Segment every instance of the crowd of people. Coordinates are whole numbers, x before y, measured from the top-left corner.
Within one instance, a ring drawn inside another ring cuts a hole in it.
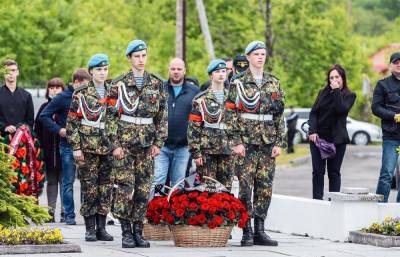
[[[284,92],[278,78],[264,71],[268,48],[262,41],[253,41],[245,48],[244,55],[233,60],[229,58],[212,60],[205,71],[210,79],[199,88],[197,80],[186,76],[186,65],[182,59],[174,58],[168,63],[169,79],[164,81],[146,70],[149,49],[143,40],[133,40],[128,44],[125,55],[131,66],[127,72],[112,80],[108,80],[110,64],[108,56],[104,54],[97,54],[91,57],[86,68],[79,68],[73,73],[71,83],[66,86],[60,78],[53,78],[48,81],[46,88],[47,101],[40,107],[35,122],[32,97],[26,90],[17,86],[18,64],[12,60],[6,60],[3,65],[7,70],[5,84],[0,90],[0,128],[2,135],[14,133],[19,125],[26,124],[34,129],[45,153],[49,213],[54,223],[57,194],[60,189],[62,221],[69,225],[76,225],[73,186],[76,171],[81,184],[81,201],[80,213],[84,218],[86,228],[85,241],[112,241],[114,237],[106,231],[106,217],[110,212],[120,221],[122,233],[122,248],[150,247],[150,243],[143,238],[143,224],[149,200],[157,194],[161,194],[165,183],[174,186],[187,176],[193,160],[198,177],[207,176],[215,178],[230,191],[234,175],[239,179],[239,197],[254,221],[254,227],[250,219],[243,229],[241,246],[262,245],[275,246],[279,244],[264,232],[265,222],[271,200],[276,158],[286,146],[286,138],[284,112]],[[326,85],[319,93],[310,113],[309,134],[313,174],[313,199],[323,199],[325,166],[327,167],[329,179],[329,191],[340,191],[340,169],[347,145],[350,141],[346,128],[346,118],[357,97],[347,86],[345,69],[338,64],[327,71]],[[382,167],[377,192],[385,195],[386,202],[390,187],[390,181],[398,155],[395,150],[400,144],[400,115],[395,108],[400,108],[400,53],[395,53],[390,60],[393,75],[379,82],[375,90],[372,108],[374,114],[382,118],[382,126],[384,134]],[[289,153],[293,151],[293,140],[297,115],[292,111],[288,118]]]

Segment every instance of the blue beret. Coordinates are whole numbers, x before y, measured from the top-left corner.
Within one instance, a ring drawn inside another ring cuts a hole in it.
[[[254,41],[250,43],[249,43],[245,50],[245,53],[246,55],[250,53],[255,50],[261,49],[265,49],[267,48],[264,42],[260,41]]]
[[[145,42],[141,40],[134,40],[129,43],[125,53],[126,57],[127,56],[133,52],[135,52],[147,49],[147,46]]]
[[[221,59],[215,59],[210,62],[207,68],[208,75],[217,70],[223,69],[226,69],[227,67],[227,66],[226,62]]]
[[[109,59],[107,55],[105,54],[94,54],[90,59],[88,63],[88,68],[90,69],[96,67],[100,67],[109,65]]]

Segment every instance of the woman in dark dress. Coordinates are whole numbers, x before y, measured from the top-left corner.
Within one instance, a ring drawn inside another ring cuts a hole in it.
[[[351,142],[346,127],[348,114],[352,107],[356,98],[356,94],[351,91],[347,85],[346,74],[344,69],[340,65],[336,64],[327,72],[327,84],[319,93],[310,113],[309,122],[309,133],[310,147],[312,159],[313,177],[312,181],[313,187],[313,199],[323,199],[325,167],[327,166],[329,182],[329,192],[339,192],[341,184],[341,175],[340,171],[347,144]],[[336,155],[331,158],[326,159],[322,159],[319,150],[315,144],[319,137],[330,143],[334,144],[336,148]]]
[[[41,113],[51,100],[55,96],[59,93],[64,90],[65,85],[61,78],[52,78],[47,83],[46,94],[47,102],[43,103],[39,109],[35,121],[34,130],[44,152],[46,168],[47,190],[47,196],[49,209],[48,213],[53,217],[49,222],[55,222],[54,216],[59,188],[61,191],[61,172],[62,172],[60,155],[59,148],[60,139],[59,135],[56,135],[45,129],[41,123],[39,117]],[[62,198],[61,201],[61,223],[63,220],[63,211]],[[54,122],[56,122],[57,117],[53,117]],[[59,196],[62,196],[61,192]]]

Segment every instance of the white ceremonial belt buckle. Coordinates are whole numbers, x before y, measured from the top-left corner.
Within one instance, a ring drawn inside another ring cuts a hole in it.
[[[93,123],[84,119],[81,120],[81,125],[89,126],[92,127],[102,129],[106,128],[105,127],[105,122],[95,123]]]
[[[153,124],[153,118],[149,118],[137,117],[130,116],[122,114],[121,115],[120,119],[123,121],[131,123],[140,125]]]
[[[241,116],[240,117],[245,119],[261,121],[272,121],[273,119],[273,115],[269,114],[257,114],[247,113],[243,113],[239,115]]]
[[[206,123],[205,122],[204,127],[218,129],[225,130],[227,127],[225,123],[219,122],[221,123]]]

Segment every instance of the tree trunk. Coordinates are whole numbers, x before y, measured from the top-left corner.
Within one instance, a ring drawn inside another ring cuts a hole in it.
[[[265,39],[267,47],[267,67],[269,71],[272,71],[273,63],[272,64],[273,50],[274,40],[273,35],[272,22],[271,24],[272,9],[271,0],[266,0],[265,19]]]
[[[185,0],[177,0],[176,3],[176,57],[180,58],[185,61],[185,18],[185,14],[186,10],[185,9],[186,5]]]
[[[215,57],[214,48],[210,31],[209,32],[208,22],[205,9],[204,4],[202,0],[196,0],[196,6],[198,11],[201,28],[203,35],[205,39],[206,47],[209,54],[210,59],[214,59]]]

